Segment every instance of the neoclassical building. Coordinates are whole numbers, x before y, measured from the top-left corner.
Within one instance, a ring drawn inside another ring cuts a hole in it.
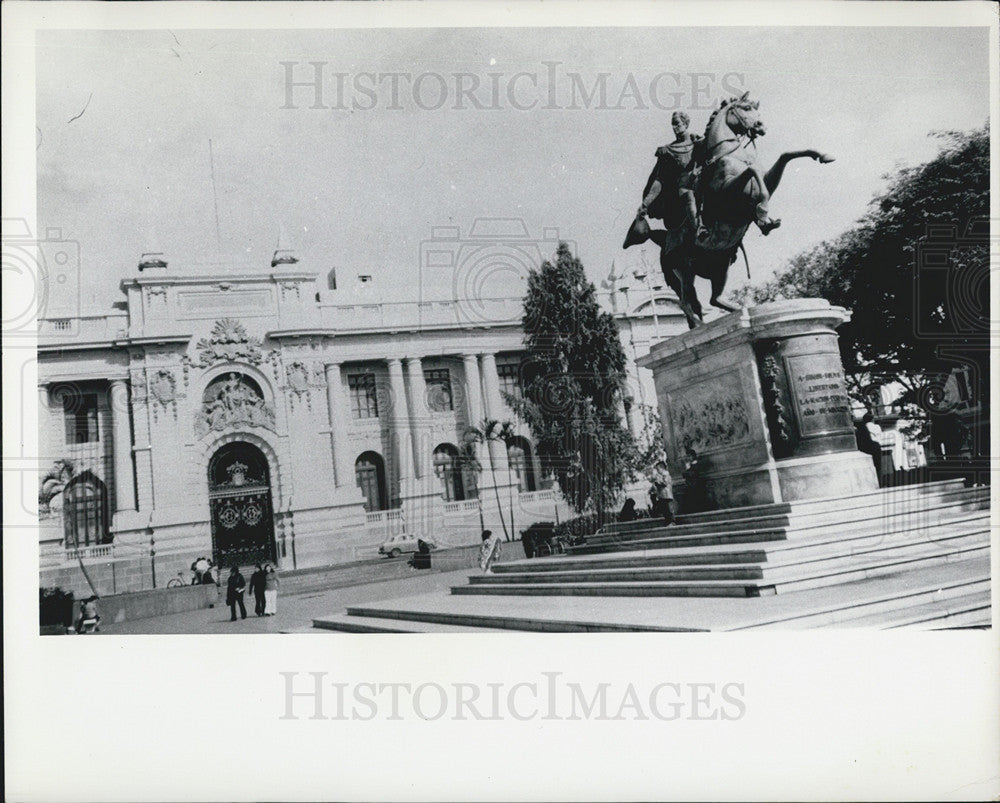
[[[169,265],[158,255],[145,255],[132,276],[120,283],[124,296],[106,315],[41,320],[39,336],[40,447],[44,466],[39,495],[41,583],[84,591],[81,566],[105,594],[165,585],[203,555],[225,565],[267,559],[287,569],[334,564],[374,557],[387,535],[404,531],[433,538],[441,546],[476,543],[482,524],[498,530],[513,506],[515,528],[571,514],[542,472],[527,429],[521,425],[514,442],[481,444],[479,473],[457,460],[465,431],[484,419],[515,420],[504,395],[519,393],[521,298],[480,298],[473,305],[447,296],[391,304],[347,289],[335,290],[281,251],[267,268],[213,267],[210,272]],[[632,398],[625,411],[630,426],[640,435],[642,404],[656,406],[651,374],[632,363],[658,339],[687,328],[670,291],[644,286],[616,289],[602,298],[616,317],[629,365]]]

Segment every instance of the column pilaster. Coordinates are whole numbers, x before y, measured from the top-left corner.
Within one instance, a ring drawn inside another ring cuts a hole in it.
[[[495,356],[491,353],[485,353],[480,356],[482,383],[484,388],[485,418],[501,421],[506,411],[500,392],[500,385]],[[500,442],[491,441],[488,446],[497,469],[505,474],[507,467],[507,454],[506,445]]]
[[[123,380],[112,380],[110,387],[110,402],[112,418],[112,442],[114,473],[115,501],[116,512],[130,512],[135,510],[135,492],[133,480],[132,451],[132,441],[129,412],[129,395],[127,383]]]
[[[336,487],[340,488],[353,484],[354,478],[352,459],[349,449],[347,435],[349,414],[346,397],[344,393],[341,366],[338,362],[325,365],[325,375],[327,386],[328,409],[331,432],[331,443]]]
[[[400,358],[389,358],[387,362],[390,385],[390,422],[395,451],[396,467],[400,487],[398,495],[403,496],[406,486],[413,476],[412,444],[408,406],[402,364]]]
[[[408,388],[408,398],[414,469],[417,479],[423,479],[431,474],[429,461],[431,430],[431,419],[426,402],[426,388],[421,359],[416,357],[406,359],[406,377]]]

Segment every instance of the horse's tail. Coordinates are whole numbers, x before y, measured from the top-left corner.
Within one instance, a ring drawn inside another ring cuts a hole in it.
[[[750,280],[750,273],[748,260],[746,251],[742,241],[742,239],[739,244],[739,248],[743,254],[746,268],[748,281]]]

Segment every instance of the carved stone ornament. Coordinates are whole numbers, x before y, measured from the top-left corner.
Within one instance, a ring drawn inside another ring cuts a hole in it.
[[[210,337],[199,340],[197,347],[199,354],[199,363],[203,368],[218,362],[229,361],[241,361],[256,365],[260,364],[263,358],[260,340],[249,336],[242,324],[233,319],[227,318],[217,322],[213,328]]]
[[[726,447],[740,442],[748,437],[750,430],[749,418],[743,399],[733,397],[708,401],[696,408],[687,401],[683,401],[675,408],[673,418],[682,449],[692,449],[698,453]]]
[[[767,420],[772,438],[772,445],[778,455],[782,455],[792,446],[793,438],[792,429],[787,410],[782,400],[781,384],[783,380],[783,371],[779,362],[778,345],[776,345],[762,357],[760,365],[760,376]]]
[[[304,392],[308,389],[309,381],[309,373],[304,363],[297,361],[289,365],[286,371],[289,388],[295,393],[300,394]]]
[[[201,437],[212,431],[221,431],[232,428],[243,427],[259,427],[275,431],[275,413],[256,389],[246,383],[236,374],[230,374],[214,395],[203,403],[200,410],[196,413],[195,430],[197,436]]]
[[[165,406],[174,401],[176,397],[176,382],[171,372],[164,370],[159,370],[154,376],[149,385],[150,391],[155,399]]]

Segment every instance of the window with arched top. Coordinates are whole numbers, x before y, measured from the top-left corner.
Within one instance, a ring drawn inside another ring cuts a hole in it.
[[[355,463],[356,483],[364,495],[366,513],[388,509],[384,462],[381,456],[372,450],[359,455]]]
[[[442,496],[446,502],[459,501],[467,498],[457,447],[449,443],[439,444],[433,453],[434,472],[442,484]]]
[[[105,484],[90,472],[85,472],[69,482],[63,493],[64,533],[66,549],[106,543],[112,541],[108,529],[108,502]]]
[[[536,490],[536,483],[530,443],[524,437],[516,437],[511,439],[507,446],[508,461],[511,469],[517,480],[519,492],[530,492]]]

